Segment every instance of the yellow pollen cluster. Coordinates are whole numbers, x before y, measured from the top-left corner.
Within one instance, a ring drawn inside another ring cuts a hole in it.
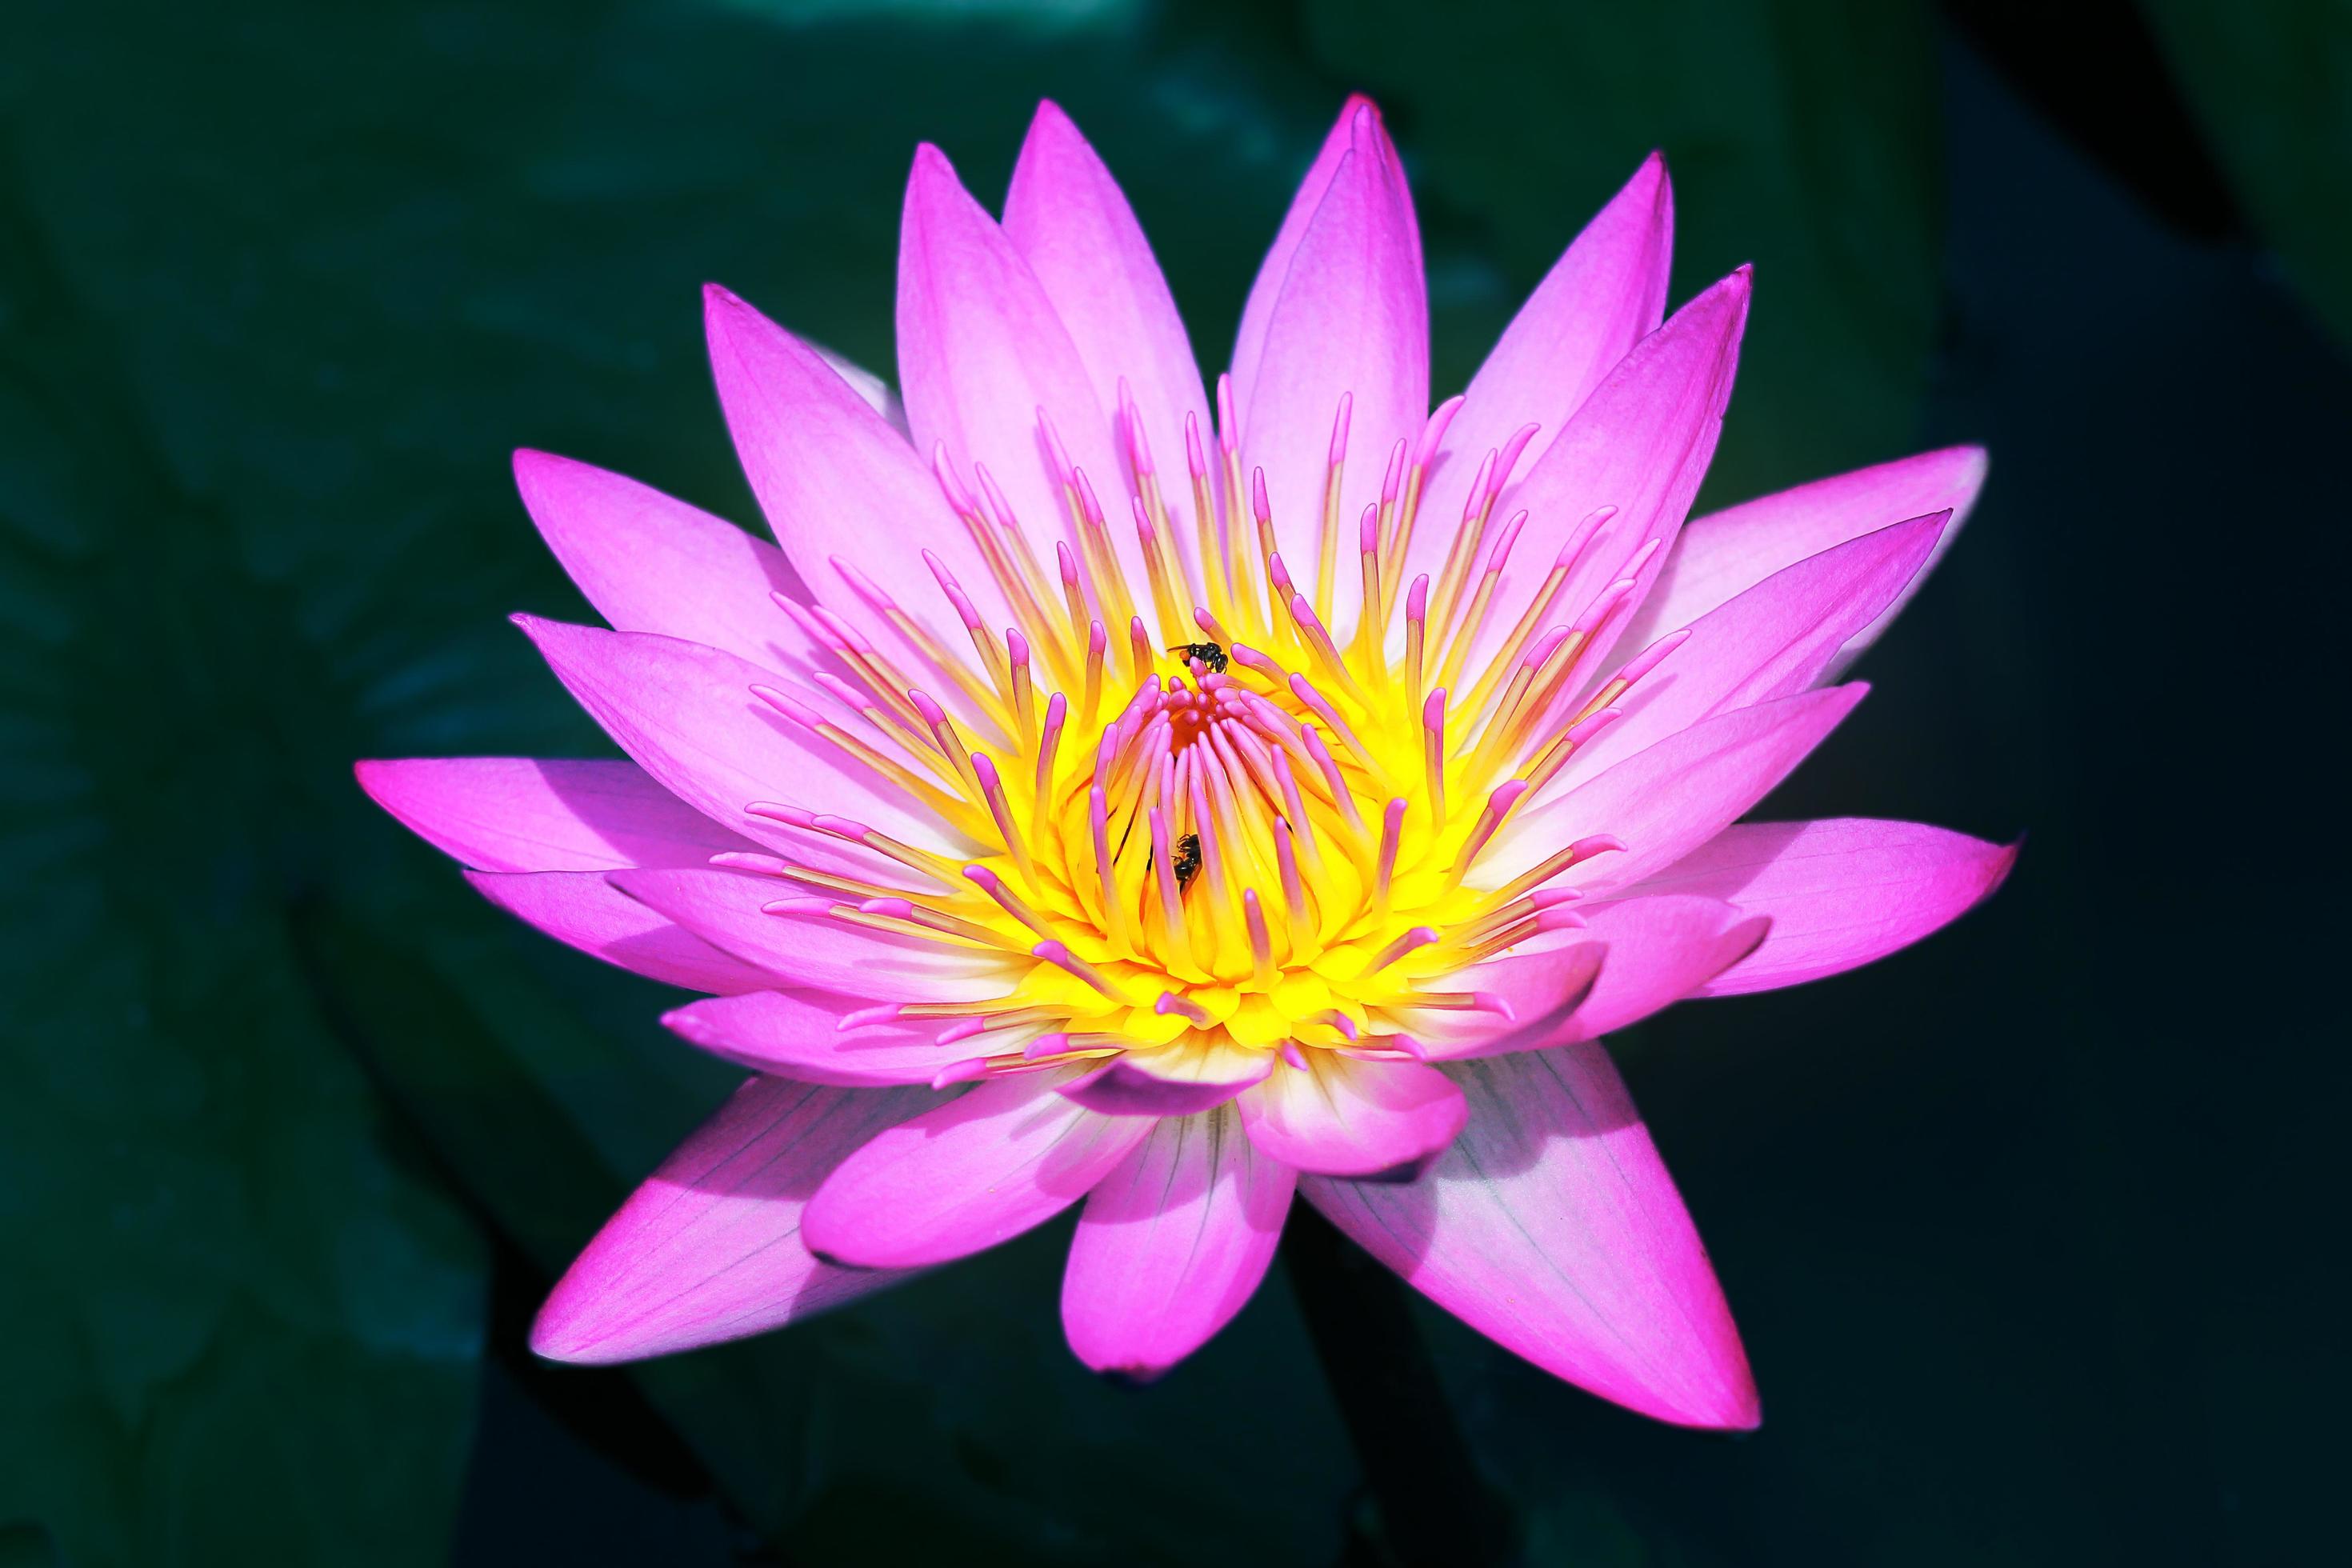
[[[1190,552],[1129,403],[1121,410],[1138,584],[1088,475],[1071,466],[1042,410],[1075,543],[1056,541],[1049,569],[983,466],[970,487],[940,453],[938,476],[1017,624],[994,631],[942,563],[929,562],[971,642],[962,658],[850,567],[849,584],[952,689],[953,713],[837,616],[800,610],[802,624],[861,679],[827,685],[873,727],[862,736],[779,691],[760,695],[916,798],[973,847],[960,859],[895,841],[853,822],[789,814],[797,826],[860,842],[905,866],[912,886],[887,886],[796,866],[780,872],[826,899],[835,918],[948,945],[1003,983],[985,1002],[913,1002],[887,1010],[976,1043],[960,1077],[1044,1068],[1124,1054],[1162,1077],[1213,1077],[1236,1068],[1234,1053],[1412,1058],[1450,1016],[1502,1005],[1450,977],[1573,916],[1552,878],[1614,840],[1583,840],[1499,886],[1479,877],[1479,859],[1519,800],[1549,781],[1675,639],[1655,647],[1588,694],[1587,651],[1631,592],[1646,554],[1589,604],[1560,603],[1575,567],[1609,531],[1610,508],[1582,519],[1507,630],[1494,599],[1527,514],[1494,515],[1532,426],[1483,460],[1439,574],[1401,580],[1415,529],[1443,522],[1417,516],[1428,470],[1458,399],[1389,454],[1381,500],[1348,527],[1339,512],[1349,406],[1339,406],[1310,584],[1297,582],[1278,546],[1262,473],[1244,489],[1226,387],[1213,457],[1189,417]]]

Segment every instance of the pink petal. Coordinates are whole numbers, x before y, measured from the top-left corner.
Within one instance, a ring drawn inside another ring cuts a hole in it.
[[[718,1056],[752,1069],[804,1082],[856,1087],[931,1082],[941,1071],[979,1052],[965,1043],[940,1044],[941,1020],[888,1020],[844,1027],[842,1015],[863,1007],[862,1001],[801,992],[761,991],[695,1003],[664,1016],[662,1022],[685,1039]]]
[[[1432,1059],[1456,1060],[1493,1056],[1598,1038],[1700,992],[1709,982],[1757,951],[1771,923],[1768,916],[1748,913],[1719,898],[1688,897],[1633,898],[1591,908],[1586,929],[1555,933],[1494,963],[1464,973],[1457,984],[1481,990],[1516,983],[1507,972],[1562,970],[1596,949],[1602,956],[1595,978],[1572,1013],[1544,1025],[1523,1026],[1487,1038],[1431,1046]]]
[[[746,1336],[808,1317],[904,1278],[893,1273],[837,1268],[816,1261],[799,1240],[802,1214],[808,1196],[839,1161],[874,1133],[919,1111],[937,1097],[906,1089],[859,1093],[755,1078],[677,1149],[604,1226],[560,1281],[534,1323],[530,1345],[538,1355],[566,1363],[607,1363],[664,1354]]]
[[[1557,850],[1593,834],[1614,834],[1628,848],[1585,858],[1564,873],[1559,882],[1595,895],[1628,885],[1675,863],[1750,808],[1798,765],[1867,692],[1867,685],[1858,682],[1800,694],[1709,718],[1528,809],[1510,820],[1478,864],[1480,876],[1499,884],[1532,868]]]
[[[1516,471],[1522,481],[1598,384],[1664,319],[1674,226],[1672,192],[1663,155],[1653,153],[1628,183],[1578,236],[1520,309],[1472,381],[1446,436],[1422,501],[1424,521],[1449,531],[1460,518],[1474,474],[1486,452],[1503,449],[1517,430],[1532,422],[1540,428],[1523,449]],[[1497,507],[1497,522],[1516,510],[1515,482]]]
[[[809,862],[870,871],[870,864],[819,837],[743,814],[751,803],[774,802],[848,816],[909,843],[955,853],[936,818],[830,744],[777,714],[752,692],[755,685],[777,686],[777,677],[723,651],[666,637],[614,632],[517,616],[564,686],[619,745],[664,787],[712,819]]]
[[[520,873],[466,872],[467,880],[494,903],[555,939],[626,970],[688,990],[723,994],[756,990],[778,984],[772,975],[716,948],[610,886],[602,873],[559,871]]]
[[[1155,1378],[1202,1344],[1236,1314],[1260,1283],[1274,1253],[1296,1183],[1296,1173],[1255,1149],[1231,1108],[1161,1121],[1089,1194],[1070,1248],[1061,1301],[1066,1332],[1075,1354],[1093,1370],[1137,1382]]]
[[[967,531],[946,501],[928,458],[840,374],[823,352],[801,341],[726,289],[706,289],[706,328],[713,375],[741,466],[786,556],[817,597],[863,626],[877,625],[831,562],[836,555],[855,565],[921,621],[937,622],[948,615],[937,584],[920,552],[936,552],[994,614],[1003,607]]]
[[[604,620],[617,631],[658,633],[718,647],[766,668],[790,671],[811,666],[818,655],[810,641],[772,600],[772,591],[805,600],[809,593],[782,552],[731,524],[617,474],[549,454],[524,450],[514,455],[514,473],[526,507],[555,556]]]
[[[994,995],[1008,990],[1003,962],[959,943],[937,942],[850,922],[823,912],[825,904],[799,897],[777,879],[719,869],[646,869],[607,873],[614,887],[712,944],[763,969],[781,984],[885,1001],[962,1001]]]
[[[1228,1046],[1204,1046],[1187,1040],[1159,1048],[1127,1051],[1062,1086],[1061,1092],[1075,1102],[1103,1114],[1159,1117],[1192,1115],[1219,1106],[1269,1076],[1275,1058],[1271,1052]]]
[[[1555,1374],[1654,1418],[1692,1426],[1751,1428],[1760,1418],[1752,1381],[1726,1303],[1682,1202],[1605,1051],[1591,1043],[1461,1065],[1449,1069],[1470,1099],[1469,1128],[1423,1179],[1402,1187],[1307,1177],[1300,1190],[1342,1230],[1431,1299],[1497,1342]]]
[[[1848,540],[1910,518],[1948,510],[1953,514],[1928,562],[1904,594],[1852,638],[1830,672],[1832,678],[1882,633],[1959,533],[1985,478],[1987,456],[1979,447],[1958,447],[1916,456],[1799,487],[1694,520],[1679,538],[1651,595],[1642,605],[1619,647],[1635,650],[1663,634],[1686,625],[1778,571]]]
[[[1239,1099],[1240,1110],[1249,1136],[1264,1154],[1299,1170],[1385,1181],[1410,1181],[1461,1131],[1465,1110],[1461,1092],[1443,1073],[1413,1061],[1360,1061],[1327,1051],[1315,1053],[1307,1070],[1285,1065]]]
[[[1531,512],[1501,577],[1494,604],[1466,667],[1476,669],[1496,651],[1583,520],[1604,506],[1617,510],[1582,551],[1556,603],[1557,619],[1563,625],[1628,573],[1647,545],[1659,544],[1634,576],[1633,605],[1649,593],[1712,458],[1731,393],[1751,293],[1748,269],[1741,268],[1692,300],[1624,357],[1570,418],[1512,497],[1511,506]],[[1458,516],[1431,514],[1415,530],[1404,573],[1441,573]],[[1622,611],[1594,639],[1593,659],[1603,658],[1629,616]]]
[[[1632,1025],[1677,1001],[1700,993],[1715,978],[1755,952],[1773,923],[1768,915],[1750,913],[1717,898],[1661,896],[1629,900],[1591,909],[1585,931],[1574,934],[1608,946],[1596,984],[1554,1040],[1560,1045],[1591,1039]]]
[[[1387,457],[1397,439],[1417,437],[1428,410],[1428,321],[1418,233],[1401,165],[1375,111],[1367,104],[1355,114],[1349,153],[1340,162],[1289,260],[1287,275],[1267,321],[1263,359],[1251,380],[1234,379],[1244,472],[1263,466],[1275,524],[1296,577],[1313,581],[1335,420],[1343,393],[1352,398],[1339,514],[1341,548],[1351,564],[1356,520],[1380,495]],[[1350,611],[1334,630],[1345,634]]]
[[[1356,142],[1360,115],[1370,111],[1377,128],[1379,110],[1366,96],[1350,95],[1297,189],[1254,282],[1244,306],[1231,362],[1232,377],[1236,390],[1247,390],[1256,380],[1274,310],[1288,277],[1294,257],[1341,163]],[[1419,266],[1420,246],[1417,226],[1413,235],[1415,266]]]
[[[1862,818],[1732,826],[1669,868],[1626,890],[1635,898],[1655,891],[1705,894],[1771,917],[1771,932],[1753,954],[1701,987],[1699,995],[1727,995],[1775,988],[1843,972],[1905,947],[1954,920],[1997,889],[2014,863],[2020,846],[1999,846],[1936,826]]]
[[[1739,268],[1683,308],[1618,362],[1512,494],[1512,510],[1529,510],[1466,665],[1475,670],[1496,653],[1589,515],[1617,508],[1578,550],[1566,583],[1552,602],[1552,623],[1566,626],[1621,578],[1633,578],[1630,595],[1595,632],[1595,661],[1605,657],[1659,574],[1715,453],[1748,325],[1748,268]],[[1431,514],[1415,529],[1403,572],[1440,578],[1459,518]],[[1489,539],[1507,512],[1495,511]]]
[[[1435,1060],[1538,1048],[1553,1044],[1599,981],[1609,945],[1603,941],[1583,940],[1563,942],[1546,937],[1446,979],[1445,988],[1482,993],[1499,1005],[1499,1008],[1404,1010],[1400,1015],[1423,1053]]]
[[[486,871],[593,870],[630,866],[702,865],[717,853],[749,851],[757,847],[683,804],[632,763],[511,758],[457,758],[360,762],[353,771],[369,797],[422,837],[469,867]]]
[[[928,144],[919,149],[907,189],[902,217],[897,317],[900,380],[916,447],[926,454],[940,442],[963,476],[971,477],[975,462],[986,465],[1033,541],[1063,538],[1067,512],[1062,486],[1046,457],[1036,412],[1042,407],[1110,516],[1109,532],[1132,595],[1147,593],[1142,559],[1121,493],[1123,470],[1112,441],[1114,411],[1098,402],[1086,364],[1036,274],[1002,229],[963,189],[944,154]]]
[[[1102,410],[1117,411],[1120,380],[1126,379],[1164,489],[1181,492],[1186,415],[1194,416],[1204,438],[1214,429],[1195,356],[1163,275],[1129,204],[1099,156],[1060,108],[1050,101],[1040,103],[1015,167],[1004,206],[1003,230],[1031,268],[1073,341]],[[1192,531],[1180,527],[1175,539],[1191,559]],[[1164,475],[1180,475],[1173,487]]]
[[[1154,1123],[1144,1119],[1098,1116],[1056,1095],[1052,1075],[1032,1074],[986,1079],[961,1098],[872,1137],[828,1178],[810,1204],[805,1218],[806,1244],[821,1257],[865,1268],[905,1268],[943,1262],[996,1245],[1037,1225],[1082,1197],[1148,1136]]]
[[[1845,644],[1905,591],[1927,562],[1944,526],[1946,515],[1937,512],[1863,535],[1790,566],[1707,614],[1691,626],[1689,636],[1612,705],[1623,716],[1602,730],[1575,761],[1587,778],[1705,718],[1801,692],[1820,681]]]
[[[904,409],[894,389],[879,375],[812,341],[804,345],[829,367],[903,439],[909,440]]]

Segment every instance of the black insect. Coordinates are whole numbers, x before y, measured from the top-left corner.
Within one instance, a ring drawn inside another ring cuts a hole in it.
[[[1226,670],[1228,659],[1224,648],[1215,641],[1171,646],[1167,651],[1181,653],[1188,663],[1197,658],[1211,673],[1222,673]]]
[[[1202,859],[1200,837],[1197,833],[1186,833],[1177,840],[1172,868],[1180,890],[1185,889],[1201,869]]]

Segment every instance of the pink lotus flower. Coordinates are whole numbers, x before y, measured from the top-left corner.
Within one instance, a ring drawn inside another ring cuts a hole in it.
[[[1954,448],[1825,480],[1684,525],[1727,403],[1750,288],[1743,268],[1664,321],[1672,204],[1654,156],[1567,249],[1463,395],[1430,411],[1421,243],[1400,161],[1370,104],[1351,101],[1307,175],[1253,289],[1213,411],[1164,280],[1118,187],[1066,116],[1040,108],[997,223],[927,145],[905,198],[898,314],[903,420],[883,390],[715,288],[706,297],[711,363],[735,443],[781,548],[617,475],[532,451],[516,458],[521,496],[550,545],[613,630],[519,618],[565,686],[633,762],[475,759],[361,763],[363,786],[500,905],[559,939],[637,973],[709,994],[665,1019],[684,1038],[758,1073],[635,1194],[557,1286],[532,1342],[562,1361],[621,1362],[762,1331],[1004,1240],[1082,1201],[1061,1307],[1074,1352],[1107,1373],[1156,1375],[1209,1339],[1254,1292],[1296,1192],[1430,1298],[1545,1370],[1664,1421],[1739,1428],[1759,1419],[1744,1353],[1695,1229],[1600,1039],[1675,1001],[1783,986],[1865,963],[1949,921],[1999,884],[2013,851],[1930,826],[1859,820],[1735,825],[1852,710],[1864,688],[1827,684],[1881,630],[1973,500],[1983,454]]]

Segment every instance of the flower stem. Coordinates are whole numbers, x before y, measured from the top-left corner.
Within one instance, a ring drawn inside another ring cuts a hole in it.
[[[1340,1234],[1311,1205],[1295,1203],[1281,1241],[1282,1255],[1318,1354],[1380,1517],[1389,1557],[1404,1568],[1487,1568],[1514,1561],[1517,1533],[1507,1504],[1481,1478],[1412,1316],[1404,1284]]]

